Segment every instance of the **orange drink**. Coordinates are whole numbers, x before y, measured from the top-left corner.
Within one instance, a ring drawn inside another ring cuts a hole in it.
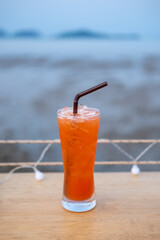
[[[100,114],[98,109],[90,108],[83,106],[79,106],[77,115],[73,114],[73,108],[66,107],[62,109],[58,110],[57,116],[58,120],[59,129],[63,162],[64,170],[64,177],[63,198],[62,203],[63,207],[71,211],[81,212],[89,210],[96,206],[96,202],[94,198],[94,166],[98,134],[99,124],[100,118]]]

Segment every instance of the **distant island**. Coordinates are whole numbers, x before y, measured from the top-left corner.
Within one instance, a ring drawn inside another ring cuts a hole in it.
[[[140,39],[140,36],[138,34],[134,33],[117,33],[113,34],[109,33],[110,34],[101,33],[93,31],[87,30],[76,30],[74,31],[70,31],[58,34],[57,37],[57,38],[62,39],[84,39],[88,38],[91,39],[99,39],[116,40],[136,40]]]
[[[64,38],[62,39],[66,38],[64,39],[69,38],[79,38],[77,39],[82,38],[94,38],[98,39],[103,38],[107,38],[107,35],[102,33],[95,32],[88,30],[77,30],[73,31],[70,31],[58,34],[57,37],[57,38],[61,39]]]

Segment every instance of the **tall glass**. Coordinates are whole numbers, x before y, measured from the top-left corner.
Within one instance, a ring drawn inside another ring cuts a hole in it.
[[[65,107],[65,108],[58,110],[57,114],[59,129],[64,170],[64,177],[63,194],[62,205],[65,209],[76,212],[82,212],[90,210],[96,206],[96,202],[94,194],[94,167],[98,134],[99,125],[100,117],[100,113],[98,109],[88,108],[85,106],[80,106],[78,109],[78,114],[73,115],[73,109]]]

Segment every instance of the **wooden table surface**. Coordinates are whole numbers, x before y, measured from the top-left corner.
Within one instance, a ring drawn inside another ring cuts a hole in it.
[[[63,209],[61,206],[61,201],[63,177],[63,173],[45,173],[45,181],[39,182],[34,179],[34,174],[30,173],[16,173],[6,182],[0,186],[0,240],[6,240],[19,239],[44,240],[53,239],[51,240],[80,239],[98,239],[96,240],[107,239],[112,240],[117,239],[130,240],[152,239],[160,240],[160,172],[152,172],[150,173],[141,173],[139,177],[134,177],[129,173],[95,173],[96,193],[97,205],[95,209],[85,213],[73,213]],[[5,175],[0,174],[0,180]]]

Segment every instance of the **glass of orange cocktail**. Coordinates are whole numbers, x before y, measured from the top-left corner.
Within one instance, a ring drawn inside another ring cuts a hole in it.
[[[78,100],[82,97],[106,86],[109,84],[106,81],[89,89],[79,93],[75,96],[73,104],[73,108],[64,107],[63,109],[58,110],[57,114],[59,129],[63,161],[64,171],[64,180],[63,195],[62,204],[65,209],[76,212],[84,212],[90,210],[96,206],[96,201],[94,195],[94,166],[98,134],[99,125],[100,117],[100,113],[98,109],[90,108],[83,106],[78,106]]]
[[[66,107],[59,110],[57,114],[59,129],[61,144],[64,172],[63,198],[62,203],[63,207],[68,210],[78,212],[82,212],[87,211],[95,207],[96,201],[94,195],[94,166],[96,151],[98,133],[100,117],[100,113],[98,109],[89,108],[85,106],[79,106],[77,115],[73,114],[73,108]]]

